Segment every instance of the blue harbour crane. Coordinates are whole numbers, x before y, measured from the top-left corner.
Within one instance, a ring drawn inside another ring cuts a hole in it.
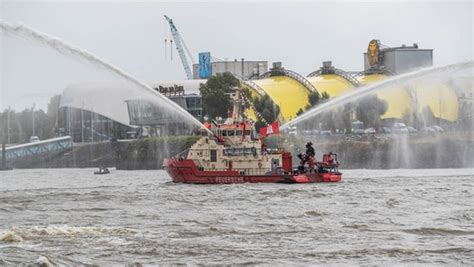
[[[173,37],[176,47],[184,69],[187,77],[187,79],[193,79],[192,73],[185,52],[185,50],[191,61],[194,65],[196,63],[195,62],[190,51],[186,45],[179,32],[174,24],[172,19],[165,15],[164,14],[165,19],[166,19],[170,26],[171,33]]]

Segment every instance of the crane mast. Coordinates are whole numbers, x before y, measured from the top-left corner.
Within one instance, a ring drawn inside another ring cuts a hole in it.
[[[187,77],[187,79],[192,79],[192,73],[188,61],[186,57],[184,48],[186,48],[187,53],[190,54],[190,53],[180,35],[176,27],[173,22],[169,17],[165,15],[165,19],[166,19],[170,26],[171,33],[173,37],[178,53],[180,58]],[[193,56],[189,55],[192,61],[192,57]]]

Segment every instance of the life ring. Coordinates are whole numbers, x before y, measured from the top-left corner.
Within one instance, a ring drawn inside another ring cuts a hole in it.
[[[260,162],[258,162],[258,167],[261,168],[262,168],[262,163]]]

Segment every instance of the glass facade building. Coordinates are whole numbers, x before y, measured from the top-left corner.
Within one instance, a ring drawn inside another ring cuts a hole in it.
[[[61,112],[64,117],[64,125],[60,126],[64,129],[64,134],[72,136],[74,142],[93,142],[117,139],[131,139],[146,136],[191,134],[192,130],[191,127],[187,126],[178,115],[165,109],[161,109],[150,102],[139,100],[126,100],[129,120],[129,125],[124,124],[96,113],[83,109],[71,107],[62,107]],[[196,94],[185,95],[183,91],[179,93],[164,93],[168,98],[176,103],[199,120],[202,120],[202,108],[201,97]]]

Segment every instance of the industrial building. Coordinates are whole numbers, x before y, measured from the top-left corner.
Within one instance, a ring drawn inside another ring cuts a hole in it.
[[[380,81],[394,75],[433,65],[433,49],[420,49],[418,45],[394,47],[382,46],[378,40],[372,40],[364,54],[365,70],[354,75],[336,68],[329,62],[324,62],[322,67],[305,77],[293,71],[285,69],[280,62],[275,63],[269,71],[251,80],[243,81],[244,86],[251,90],[254,97],[267,94],[280,108],[281,113],[280,122],[286,122],[295,118],[300,108],[308,106],[308,96],[311,92],[326,93],[332,98],[353,90],[357,90],[358,87]],[[435,117],[444,121],[451,122],[457,121],[459,108],[458,97],[454,88],[447,85],[418,85],[411,88],[395,88],[377,93],[377,97],[387,103],[389,109],[381,118],[387,120],[402,120],[406,117],[423,110],[429,107]]]
[[[231,73],[234,75],[242,77],[244,79],[249,79],[260,76],[260,74],[266,73],[268,70],[268,61],[246,61],[243,59],[239,60],[235,59],[234,61],[215,61],[210,63],[210,75],[221,74],[227,72]],[[200,69],[203,66],[200,64],[193,64],[193,79],[199,79],[208,78],[209,75],[204,76],[206,77],[201,76]]]
[[[382,68],[386,72],[394,74],[399,74],[412,71],[424,67],[429,67],[433,65],[433,49],[420,49],[415,42],[412,46],[402,45],[399,47],[387,47],[382,45],[379,40],[372,40],[369,44],[368,51],[364,53],[364,70],[368,71],[372,69],[378,73]]]

